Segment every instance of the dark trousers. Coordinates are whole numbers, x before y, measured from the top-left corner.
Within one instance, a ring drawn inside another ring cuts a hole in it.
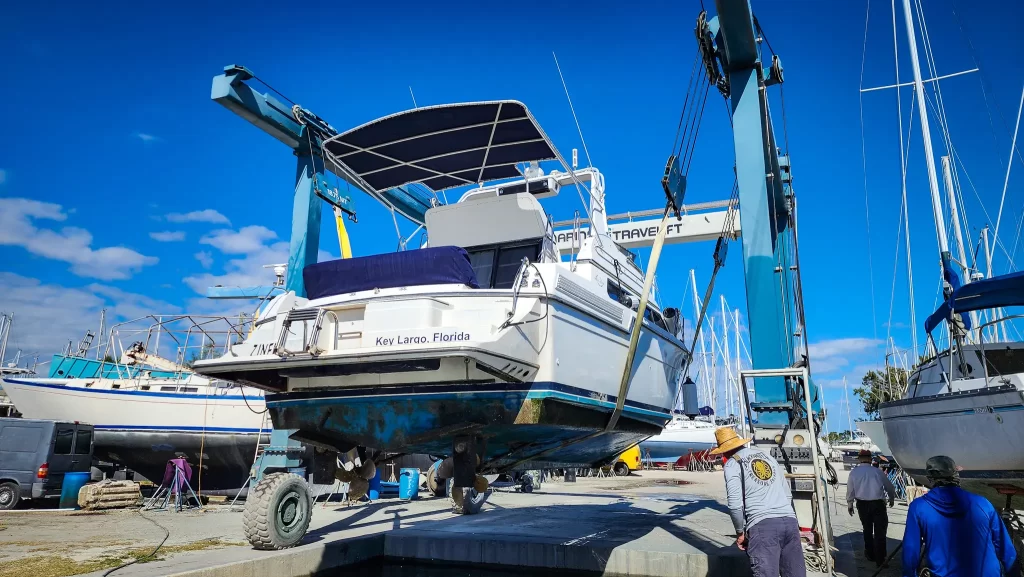
[[[763,519],[747,530],[747,552],[750,560],[753,577],[796,577],[806,577],[806,569],[797,520],[793,517]]]
[[[884,500],[858,500],[856,504],[859,517],[862,524],[866,556],[880,565],[885,559],[887,554],[886,547],[886,536],[888,522],[886,504]]]

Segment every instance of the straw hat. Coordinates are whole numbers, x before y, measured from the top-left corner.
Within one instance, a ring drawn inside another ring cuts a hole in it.
[[[732,427],[722,427],[715,430],[715,435],[718,446],[710,451],[711,454],[722,454],[739,448],[750,442],[753,438],[741,438]]]

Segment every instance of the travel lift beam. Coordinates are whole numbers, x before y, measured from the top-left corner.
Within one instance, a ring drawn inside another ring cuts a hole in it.
[[[347,185],[362,190],[349,177],[347,168],[332,162],[322,154],[322,145],[328,139],[339,134],[331,125],[315,114],[297,104],[287,105],[268,94],[261,93],[246,82],[260,79],[244,66],[231,65],[224,68],[224,73],[213,79],[211,98],[291,148],[297,159],[289,256],[284,289],[305,297],[302,270],[317,261],[322,213],[319,198],[332,205],[339,224],[339,239],[343,254],[347,249],[347,237],[341,217],[343,213],[355,218],[355,205],[351,196],[337,187],[336,183],[344,179]],[[424,223],[425,213],[431,205],[403,186],[379,194],[363,191],[420,225]],[[333,181],[327,175],[328,171],[339,178]]]
[[[803,331],[803,311],[798,262],[795,204],[788,158],[780,155],[769,111],[766,88],[783,82],[782,66],[776,54],[766,70],[761,54],[762,33],[753,15],[749,0],[716,0],[717,16],[708,21],[704,12],[699,15],[696,34],[709,81],[729,100],[733,128],[736,178],[738,193],[752,370],[741,372],[741,385],[746,398],[748,381],[752,382],[756,401],[747,404],[755,422],[754,444],[768,450],[786,467],[793,482],[794,504],[801,528],[813,530],[825,563],[816,569],[833,573],[830,545],[832,539],[822,467],[827,466],[818,451],[816,417],[821,405],[811,381]]]

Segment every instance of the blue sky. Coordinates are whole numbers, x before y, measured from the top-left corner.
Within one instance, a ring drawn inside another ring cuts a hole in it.
[[[17,314],[12,346],[46,356],[96,324],[102,306],[120,320],[153,312],[210,311],[221,305],[201,298],[206,286],[270,280],[262,265],[282,260],[289,231],[294,159],[285,147],[208,99],[211,80],[227,64],[245,64],[283,93],[342,129],[411,107],[410,85],[419,105],[509,97],[526,103],[564,155],[580,144],[550,53],[557,53],[595,164],[606,174],[611,213],[658,207],[662,202],[659,180],[671,144],[695,48],[692,32],[700,2],[627,3],[517,3],[514,9],[455,2],[429,7],[414,3],[265,5],[243,3],[86,6],[72,3],[9,3],[0,9],[0,72],[5,81],[5,136],[0,142],[0,288],[0,310]],[[887,335],[909,346],[906,271],[895,259],[900,188],[896,90],[863,94],[866,160],[863,165],[859,96],[866,2],[755,2],[754,10],[785,67],[786,124],[800,209],[801,256],[812,361],[834,409],[844,375],[855,384],[866,369],[881,362]],[[983,206],[995,220],[1024,73],[1024,39],[1017,32],[1024,8],[1008,3],[992,18],[962,0],[934,0],[925,13],[940,75],[981,66],[983,71],[942,82],[952,140],[967,172],[959,172],[973,240],[986,222]],[[938,266],[916,110],[908,158],[908,186],[918,325],[935,304]],[[732,136],[721,98],[711,93],[691,173],[687,203],[727,198],[732,181]],[[890,3],[871,4],[863,82],[866,87],[894,83]],[[698,283],[708,282],[712,244],[671,247],[663,257],[658,284],[668,305],[683,300],[689,268],[697,268]],[[393,251],[397,241],[389,214],[360,195],[358,224],[350,227],[356,255]],[[1020,162],[1011,174],[1000,238],[1011,249],[1024,195]],[[740,252],[735,246],[717,285],[732,306],[744,307]],[[557,219],[569,219],[579,206],[575,195],[564,195],[548,205]],[[909,78],[902,14],[898,14],[902,81]],[[902,93],[904,133],[911,122],[909,87]],[[321,249],[338,255],[332,229],[325,228]],[[778,92],[772,95],[777,128],[783,128]],[[865,173],[870,209],[870,238],[865,229]],[[996,272],[1007,271],[1007,257],[997,252]]]

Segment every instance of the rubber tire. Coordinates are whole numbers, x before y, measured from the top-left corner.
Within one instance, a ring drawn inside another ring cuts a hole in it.
[[[247,540],[256,550],[278,550],[292,547],[299,543],[308,529],[312,511],[312,503],[308,485],[302,477],[291,473],[272,473],[264,477],[249,494],[246,501],[243,518],[244,533]],[[288,501],[294,501],[296,519],[289,528],[281,527],[278,517],[279,508],[286,505]]]
[[[484,493],[480,494],[474,488],[454,487],[454,479],[448,479],[446,485],[450,505],[451,504],[453,514],[464,515],[470,515],[479,513],[483,505],[493,490],[489,489]]]
[[[10,482],[0,483],[0,510],[10,510],[15,508],[20,500],[20,490],[17,484]]]
[[[615,476],[622,477],[628,476],[630,474],[630,470],[627,464],[620,461],[614,465],[613,469]]]

